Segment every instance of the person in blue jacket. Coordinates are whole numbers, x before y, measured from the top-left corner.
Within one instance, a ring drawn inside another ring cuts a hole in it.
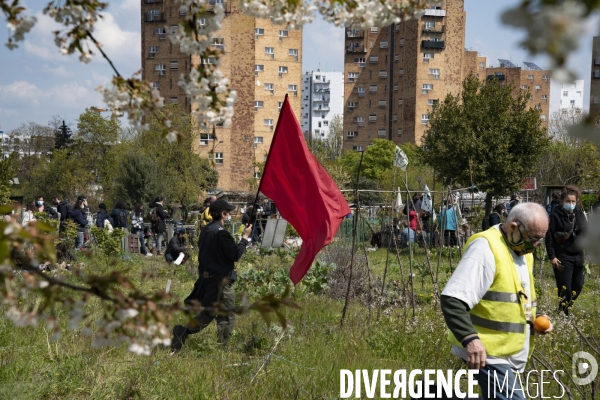
[[[438,218],[438,223],[443,233],[444,238],[446,246],[457,246],[458,242],[456,233],[457,229],[457,218],[454,209],[451,205],[449,206],[446,199],[443,203],[444,205],[442,209]]]

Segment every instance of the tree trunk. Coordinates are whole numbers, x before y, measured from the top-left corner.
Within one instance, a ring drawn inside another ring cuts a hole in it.
[[[486,193],[486,197],[485,204],[486,204],[485,209],[485,217],[483,218],[487,218],[491,213],[493,208],[492,199],[493,201],[493,195],[489,192]]]

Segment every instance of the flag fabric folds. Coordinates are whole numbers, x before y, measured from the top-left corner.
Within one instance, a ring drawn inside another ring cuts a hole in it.
[[[259,186],[259,191],[275,202],[279,212],[296,230],[303,241],[300,251],[290,270],[290,278],[295,285],[302,279],[309,269],[316,255],[321,249],[332,241],[342,221],[351,211],[336,184],[308,149],[300,126],[286,96],[280,114],[262,177]]]

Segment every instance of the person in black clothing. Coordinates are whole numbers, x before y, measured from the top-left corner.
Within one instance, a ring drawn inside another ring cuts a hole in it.
[[[108,214],[107,209],[105,203],[100,203],[98,207],[99,207],[99,211],[96,218],[96,226],[103,229],[105,226],[105,219],[106,221],[107,219],[114,228],[114,222],[110,215]]]
[[[156,222],[152,222],[152,229],[154,236],[155,244],[155,248],[157,251],[156,255],[162,255],[162,238],[166,230],[166,224],[165,220],[169,217],[167,213],[163,207],[164,201],[164,197],[158,196],[153,203],[150,204],[151,212],[154,207],[157,219]]]
[[[89,209],[87,201],[87,196],[85,195],[79,195],[77,199],[77,200],[81,200],[83,203],[82,213],[85,215],[89,212]]]
[[[84,205],[87,201],[78,199],[72,209],[69,218],[73,220],[77,225],[77,232],[78,232],[75,243],[75,248],[79,248],[85,242],[86,238],[86,227],[88,222],[83,211]]]
[[[503,204],[497,204],[493,211],[489,216],[488,218],[489,224],[488,228],[497,225],[501,223],[501,217],[503,214],[505,210],[505,205]]]
[[[511,210],[517,205],[520,203],[520,196],[516,194],[515,194],[511,196],[511,200],[509,204],[509,210]]]
[[[175,261],[181,253],[185,254],[182,263],[186,261],[189,257],[186,251],[185,229],[179,228],[176,235],[172,237],[167,246],[165,253],[165,258],[168,263]]]
[[[206,307],[213,307],[216,302],[228,309],[235,307],[235,292],[232,284],[236,281],[235,262],[239,260],[245,251],[252,228],[251,224],[247,224],[243,232],[243,237],[237,245],[232,236],[223,226],[223,221],[235,207],[222,200],[218,200],[210,205],[210,211],[213,221],[202,229],[199,242],[199,278],[194,286],[194,290],[185,301],[186,305],[198,301],[205,309],[196,315],[193,320],[185,326],[181,325],[176,325],[173,330],[173,338],[171,344],[171,350],[176,351],[180,350],[188,335],[199,332],[211,323],[216,317],[218,342],[225,346],[231,336],[235,323],[235,314],[231,311],[224,315],[218,315],[213,311],[206,309]]]
[[[38,210],[38,212],[46,212],[49,218],[56,219],[59,217],[57,211],[56,211],[51,207],[45,205],[44,198],[43,196],[39,196],[36,198],[36,202],[35,204]]]
[[[52,200],[55,205],[56,205],[58,216],[60,227],[60,232],[64,231],[64,223],[69,217],[69,207],[66,201],[61,201],[59,197],[55,196]]]
[[[587,220],[582,210],[577,205],[581,191],[575,185],[567,185],[561,194],[561,206],[556,208],[550,217],[549,228],[545,238],[547,253],[554,270],[561,310],[567,315],[573,302],[580,294],[584,284],[584,253],[578,246],[577,241],[587,230]]]
[[[592,208],[592,212],[595,213],[599,213],[600,211],[600,189],[597,194],[598,194],[598,200],[593,204]]]
[[[124,201],[119,201],[115,204],[115,208],[111,212],[110,216],[114,222],[113,226],[116,228],[129,229],[128,217],[128,213],[126,209],[128,207]]]
[[[561,202],[560,200],[560,196],[561,196],[560,192],[554,192],[552,195],[552,201],[547,205],[546,210],[549,216],[552,214],[555,208],[560,207]]]

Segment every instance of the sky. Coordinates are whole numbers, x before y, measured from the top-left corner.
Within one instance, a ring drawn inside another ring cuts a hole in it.
[[[35,0],[24,0],[39,21],[17,49],[11,51],[3,45],[7,39],[8,29],[0,29],[0,68],[4,73],[0,75],[0,129],[6,132],[30,121],[45,125],[55,114],[76,126],[76,120],[86,107],[105,107],[95,88],[110,81],[112,74],[111,68],[98,54],[90,64],[81,64],[76,56],[62,56],[54,44],[52,31],[58,26],[41,12],[43,2]],[[467,15],[466,48],[477,51],[487,57],[488,65],[498,65],[498,58],[508,59],[519,66],[524,61],[533,61],[543,68],[548,65],[547,59],[530,57],[518,43],[523,40],[523,33],[501,24],[499,15],[507,8],[516,4],[519,0],[492,1],[488,0],[465,0],[465,8]],[[141,68],[140,31],[140,0],[112,0],[104,17],[97,25],[95,37],[104,45],[103,49],[112,59],[122,76],[131,76]],[[303,70],[343,71],[344,51],[344,30],[318,19],[303,30]],[[584,104],[589,105],[589,91],[591,60],[592,36],[600,34],[600,20],[596,18],[588,22],[588,33],[568,64],[586,81]]]

